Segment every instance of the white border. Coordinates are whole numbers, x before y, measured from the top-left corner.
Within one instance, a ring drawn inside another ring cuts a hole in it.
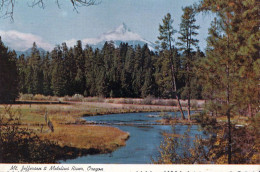
[[[71,165],[65,164],[10,164],[0,164],[0,172],[21,172],[52,171],[58,171],[56,172],[64,171],[62,172],[70,171],[74,171],[81,172],[85,171],[90,172],[260,172],[260,165],[203,165],[135,165],[120,165],[110,164],[112,165],[104,164],[69,164]]]

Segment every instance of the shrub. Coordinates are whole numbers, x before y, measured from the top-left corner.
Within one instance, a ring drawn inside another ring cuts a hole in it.
[[[171,106],[177,106],[177,100],[171,99],[169,100],[167,100],[166,105]]]
[[[134,100],[132,99],[125,99],[125,103],[128,104],[134,104]]]
[[[191,100],[191,107],[194,109],[198,109],[199,105],[197,101],[195,100]]]
[[[109,99],[105,102],[110,103],[114,103],[114,100],[113,99]]]
[[[124,104],[125,103],[125,99],[123,98],[118,98],[120,99],[115,99],[114,103],[119,104]]]
[[[59,97],[55,96],[49,96],[49,100],[52,101],[61,101],[61,99]]]
[[[33,100],[33,94],[22,94],[22,92],[19,96],[19,100]]]
[[[49,100],[50,97],[45,96],[40,94],[37,94],[33,96],[33,100]]]
[[[154,99],[154,97],[149,95],[148,97],[147,95],[147,97],[143,99],[142,104],[149,105],[151,105]]]
[[[82,101],[87,102],[105,102],[105,99],[102,97],[86,97],[82,99]]]
[[[83,101],[84,97],[83,95],[79,94],[74,94],[71,99],[71,101]]]

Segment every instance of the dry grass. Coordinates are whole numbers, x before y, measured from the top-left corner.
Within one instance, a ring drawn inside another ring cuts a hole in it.
[[[12,110],[15,111],[20,110],[22,114],[21,123],[21,127],[27,128],[32,130],[43,139],[47,139],[56,143],[62,147],[66,146],[81,149],[96,149],[100,152],[110,152],[114,150],[120,146],[124,146],[126,141],[130,134],[120,130],[118,128],[102,126],[80,125],[79,123],[83,121],[79,118],[86,113],[93,107],[89,106],[85,104],[74,104],[58,105],[48,104],[50,105],[42,104],[34,104],[12,105]],[[44,115],[47,110],[48,116],[54,127],[54,132],[51,132],[47,126],[45,120]],[[4,105],[0,105],[0,109],[5,107],[2,106]]]
[[[57,124],[54,124],[55,131],[52,133],[45,134],[41,134],[41,137],[55,142],[59,145],[63,147],[66,146],[79,148],[84,149],[88,149],[92,148],[100,150],[102,152],[107,152],[112,151],[118,147],[120,146],[124,146],[125,144],[125,140],[128,138],[129,134],[122,131],[116,128],[103,126],[70,125],[59,124],[55,123]]]
[[[77,94],[76,94],[72,96],[59,97],[53,96],[46,96],[38,94],[34,95],[30,94],[20,94],[19,100],[22,101],[26,100],[26,101],[30,100],[30,101],[34,100],[39,101],[58,101],[62,102],[66,101],[73,102],[91,102],[100,103],[105,102],[103,103],[123,104],[146,105],[151,105],[172,106],[177,106],[177,100],[175,99],[166,99],[156,98],[152,96],[148,96],[144,98],[114,98],[94,97],[84,97],[83,95]],[[205,102],[204,100],[191,100],[191,104],[192,108],[202,108]],[[187,107],[187,100],[180,100],[180,102],[183,107]]]

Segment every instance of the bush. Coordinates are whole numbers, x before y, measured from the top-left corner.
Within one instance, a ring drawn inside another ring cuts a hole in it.
[[[191,100],[191,107],[194,109],[198,109],[199,107],[199,105],[197,101],[195,100]]]
[[[33,100],[49,100],[50,97],[45,96],[40,94],[37,94],[33,96]]]
[[[83,95],[78,94],[74,94],[72,97],[71,101],[83,101],[84,97]]]
[[[85,97],[85,99],[84,97],[82,101],[87,102],[105,102],[105,99],[102,97]]]
[[[192,116],[192,118],[202,126],[202,128],[204,128],[206,130],[210,131],[215,130],[217,126],[217,122],[216,118],[214,118],[210,116],[203,111],[204,112],[201,112],[197,114]]]
[[[19,100],[33,100],[33,96],[34,98],[33,94],[20,94],[19,96]]]
[[[61,101],[61,99],[59,97],[55,96],[49,96],[49,100],[52,101]]]
[[[147,96],[147,97],[143,99],[142,104],[147,105],[152,105],[152,103],[154,99],[154,97],[152,96]]]
[[[174,100],[172,99],[168,101],[168,105],[171,106],[177,106],[178,104],[177,100]]]
[[[125,99],[123,98],[118,98],[120,99],[116,99],[115,98],[114,103],[119,104],[125,104]]]
[[[108,99],[104,102],[109,103],[114,103],[114,100],[112,99]]]
[[[125,103],[128,104],[134,104],[134,100],[132,99],[125,99]]]

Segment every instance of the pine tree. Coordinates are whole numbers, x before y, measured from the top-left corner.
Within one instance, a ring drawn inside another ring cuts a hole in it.
[[[119,48],[115,49],[113,55],[113,62],[111,72],[112,72],[111,74],[113,82],[112,89],[109,94],[111,94],[108,96],[117,97],[121,97],[124,92],[122,88],[122,81],[121,74],[124,67],[123,60],[121,57],[122,53],[122,51],[120,51],[121,47],[126,45],[120,44]]]
[[[77,67],[75,79],[75,85],[74,89],[75,93],[82,94],[82,95],[84,94],[86,81],[85,74],[85,57],[83,52],[82,43],[80,40],[78,40],[76,46],[74,46],[74,57],[76,61],[76,67]]]
[[[143,84],[142,75],[143,71],[142,66],[143,62],[142,53],[142,49],[140,45],[139,45],[135,48],[134,65],[134,69],[132,75],[133,84],[132,82],[133,87],[133,91],[135,96],[137,96],[141,95],[141,88]]]
[[[27,89],[26,93],[33,94],[33,83],[31,79],[32,73],[33,75],[33,70],[31,65],[28,65],[29,62],[27,62],[27,65],[25,71],[26,75],[25,80],[26,89]]]
[[[0,36],[0,102],[5,102],[3,103],[11,102],[15,101],[15,97],[16,99],[18,95],[18,75],[16,63],[16,53],[12,51],[13,52],[8,52],[8,48],[4,45]]]
[[[209,31],[210,35],[208,39],[208,49],[206,53],[207,57],[206,59],[202,60],[200,73],[204,72],[205,85],[204,88],[204,94],[208,95],[213,101],[219,105],[220,109],[220,113],[227,116],[228,131],[227,132],[228,143],[227,147],[228,163],[232,163],[232,145],[234,145],[232,138],[231,123],[231,115],[236,115],[245,109],[245,105],[248,106],[248,114],[252,115],[257,112],[257,97],[259,98],[258,90],[259,74],[259,61],[259,24],[258,15],[259,3],[254,0],[239,1],[231,0],[226,1],[222,0],[212,1],[214,0],[203,0],[199,6],[199,10],[204,11],[210,11],[217,14],[217,18]]]
[[[196,74],[198,70],[196,69],[200,67],[200,60],[206,57],[205,56],[205,55],[199,48],[198,46],[196,53],[195,51],[192,56],[193,58],[193,64],[192,62],[193,66],[192,69],[193,75],[192,73],[190,88],[191,86],[191,99],[202,99],[202,91],[203,85],[200,83],[199,78],[200,80],[199,75],[198,73],[198,75]]]
[[[124,66],[122,72],[123,74],[124,72],[124,76],[123,78],[121,74],[121,78],[122,92],[124,92],[123,94],[127,96],[125,97],[133,97],[137,96],[133,94],[133,84],[132,86],[133,81],[132,74],[134,70],[134,61],[135,53],[133,48],[127,44],[124,45],[127,47],[127,50],[125,54],[125,59]]]
[[[55,49],[51,52],[52,64],[52,70],[51,87],[55,96],[64,96],[66,91],[66,84],[65,75],[65,71],[63,67],[62,51],[60,46],[58,46],[54,48]]]
[[[160,41],[156,42],[159,44],[158,50],[163,51],[164,56],[169,59],[170,68],[171,82],[171,92],[175,94],[175,98],[176,98],[178,103],[178,107],[181,113],[182,117],[182,119],[185,119],[185,117],[180,103],[179,96],[177,93],[178,88],[176,82],[177,84],[176,74],[176,70],[174,67],[174,63],[173,54],[174,50],[173,41],[173,35],[176,31],[174,30],[172,25],[173,23],[173,19],[172,19],[170,14],[169,13],[164,17],[163,21],[163,25],[159,25],[159,32],[160,36],[158,36],[158,40]]]
[[[24,54],[20,55],[22,56],[19,56],[17,63],[18,72],[19,80],[19,92],[22,93],[27,93],[27,89],[25,80],[26,76],[26,68],[27,64],[26,60],[24,56]]]
[[[93,96],[94,95],[95,81],[95,75],[94,71],[95,65],[95,58],[93,50],[90,46],[86,46],[85,51],[84,49],[85,55],[85,70],[86,86],[86,91],[84,95],[85,96],[89,95]]]
[[[103,47],[102,52],[104,64],[105,75],[106,85],[106,94],[103,96],[110,96],[111,90],[112,92],[114,82],[113,77],[113,62],[115,47],[113,42],[106,42]]]
[[[143,51],[143,57],[144,61],[143,66],[143,75],[142,77],[144,82],[142,87],[141,88],[141,96],[143,97],[147,97],[149,95],[154,95],[155,93],[156,86],[155,85],[155,81],[153,73],[153,67],[154,69],[152,62],[152,55],[149,49],[147,44],[145,44],[142,49]]]
[[[186,70],[185,74],[186,76],[186,86],[188,94],[188,120],[191,120],[190,108],[191,90],[191,86],[192,72],[193,74],[192,68],[193,64],[192,64],[194,60],[193,59],[192,53],[194,45],[196,47],[198,43],[198,40],[194,38],[194,37],[199,34],[195,31],[200,28],[198,27],[200,26],[195,25],[196,20],[195,19],[195,10],[190,6],[183,8],[184,15],[183,13],[182,18],[182,20],[180,26],[180,37],[178,37],[179,41],[179,42],[176,44],[180,46],[180,50],[182,50],[185,55],[184,63]]]
[[[47,54],[45,56],[44,55],[42,68],[43,72],[43,94],[46,95],[52,95],[53,92],[51,88],[51,63],[49,57],[50,55],[48,51]]]
[[[35,42],[34,42],[31,50],[31,54],[29,58],[29,64],[27,65],[30,65],[32,70],[31,72],[32,72],[30,78],[31,76],[31,88],[32,94],[42,94],[43,92],[43,87],[42,89],[43,83],[43,74],[41,68],[42,62],[41,58],[40,53]]]
[[[75,78],[77,74],[77,69],[76,60],[74,56],[73,49],[73,48],[68,49],[66,45],[67,44],[63,44],[63,51],[64,61],[64,65],[66,76],[66,94],[72,96],[74,93],[75,95],[76,85]]]

